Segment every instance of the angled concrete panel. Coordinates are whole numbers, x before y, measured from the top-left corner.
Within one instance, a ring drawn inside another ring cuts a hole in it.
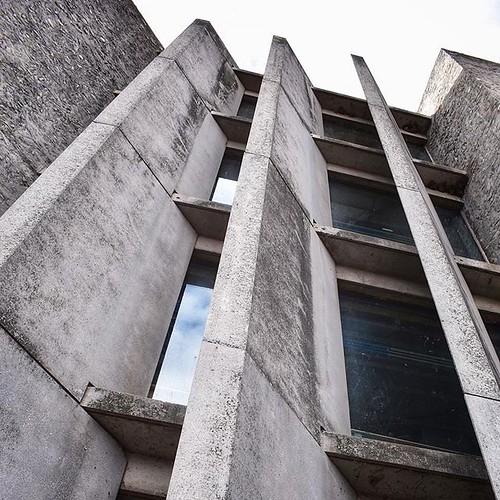
[[[181,174],[208,111],[202,100],[174,61],[157,57],[94,121],[119,127],[167,191],[171,194]]]
[[[120,447],[38,364],[35,360],[10,337],[4,330],[0,328],[0,349],[2,353],[0,396],[0,479],[2,485],[0,495],[1,499],[60,500],[72,499],[79,500],[115,498],[125,466],[125,459]]]
[[[181,70],[211,110],[231,114],[236,114],[244,89],[232,68],[237,65],[209,22],[202,20],[196,20],[177,38],[175,42],[161,53],[159,57],[175,60]]]
[[[107,125],[92,125],[50,167],[1,219],[0,266],[0,322],[11,334],[76,397],[80,397],[89,382],[96,386],[143,395],[147,393],[196,237],[194,231],[120,131]]]
[[[340,473],[274,387],[272,383],[254,362],[251,356],[246,356],[237,422],[237,428],[232,456],[231,475],[228,498],[246,500],[262,499],[271,500],[302,500],[306,499],[317,500],[332,499],[353,500],[358,497],[344,477]]]

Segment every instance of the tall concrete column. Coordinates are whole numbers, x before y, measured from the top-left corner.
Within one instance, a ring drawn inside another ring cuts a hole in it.
[[[321,110],[311,90],[311,85],[286,41],[274,37],[242,166],[225,241],[212,303],[167,498],[173,500],[218,498],[245,499],[297,499],[356,498],[353,490],[329,460],[318,443],[321,429],[349,434],[347,396],[334,263],[314,231],[313,222],[331,225],[326,164],[310,135],[321,132]]]
[[[500,388],[499,383],[500,363],[466,282],[456,262],[452,248],[423,183],[414,165],[410,154],[399,129],[377,85],[363,59],[353,56],[355,65],[402,204],[414,239],[425,274],[461,384],[465,399],[496,497],[500,499]]]

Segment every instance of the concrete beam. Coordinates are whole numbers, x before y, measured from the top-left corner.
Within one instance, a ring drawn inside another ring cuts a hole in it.
[[[495,493],[500,497],[500,469],[498,465],[498,455],[493,451],[500,439],[500,422],[496,417],[500,400],[500,363],[468,287],[455,261],[453,252],[442,225],[422,182],[413,164],[411,157],[398,128],[380,91],[363,59],[355,56],[354,61],[363,88],[399,194],[422,264],[461,384],[469,411]]]

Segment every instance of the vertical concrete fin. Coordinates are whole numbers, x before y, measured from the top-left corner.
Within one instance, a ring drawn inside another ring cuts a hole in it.
[[[495,412],[500,399],[499,374],[499,361],[469,289],[456,263],[453,251],[432,203],[414,165],[406,144],[386,102],[364,60],[358,56],[352,56],[357,71],[399,195],[406,215],[446,338],[464,393],[482,398],[486,411]],[[477,412],[470,411],[471,416],[492,482],[498,486],[499,470],[496,459],[489,451],[492,444],[500,439],[500,425],[484,431],[481,424],[488,419],[477,417]],[[465,399],[470,408],[470,399]]]

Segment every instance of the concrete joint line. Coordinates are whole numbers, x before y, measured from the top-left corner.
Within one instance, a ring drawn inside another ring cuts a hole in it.
[[[455,366],[462,384],[462,390],[465,394],[467,389],[464,385],[471,385],[473,390],[477,388],[481,394],[484,388],[487,393],[498,395],[500,382],[500,363],[463,275],[458,268],[452,248],[427,192],[413,162],[407,146],[384,98],[363,58],[353,55],[353,60],[362,86],[393,177],[413,178],[418,192],[416,204],[401,195],[405,188],[398,187],[398,192],[414,238],[422,265],[440,318]],[[500,428],[486,428],[485,419],[468,411],[476,429],[476,433],[496,496],[500,498],[499,473],[496,461],[496,457],[492,457],[489,450],[500,438]],[[465,328],[470,321],[480,342],[476,354],[476,363],[461,365],[465,361],[460,344],[467,340]],[[451,321],[447,324],[445,310],[457,307],[458,314],[461,301],[465,307],[465,313],[462,318],[450,316]],[[428,247],[423,238],[430,236],[422,230],[422,223],[430,229],[430,235],[437,237],[438,247]],[[451,286],[444,290],[440,285],[441,281],[448,278],[448,270],[452,280]],[[486,365],[479,371],[476,365],[485,361]],[[448,297],[440,297],[443,292],[447,292]],[[480,394],[482,398],[488,399],[488,395]],[[445,265],[444,270],[435,265]],[[440,258],[444,258],[444,263],[439,264]],[[458,332],[459,339],[452,338]],[[455,285],[458,295],[453,290]]]
[[[171,199],[174,192],[170,193],[168,191],[151,168],[148,163],[134,146],[128,138],[125,133],[121,128],[122,127],[118,127],[120,132],[129,144],[139,157],[141,161],[145,164],[147,168],[159,184],[163,190],[167,193],[167,194]]]
[[[0,328],[4,330],[7,335],[26,353],[37,366],[41,368],[43,372],[65,392],[67,396],[68,396],[80,406],[81,399],[79,399],[66,388],[59,380],[56,376],[54,376],[48,368],[32,355],[30,351],[13,335],[10,332],[0,320]],[[83,390],[82,399],[85,392]]]
[[[495,398],[482,395],[475,394],[470,392],[464,391],[464,395],[470,396],[472,397],[479,398],[485,400],[496,402],[500,402],[500,396],[499,398]]]
[[[216,339],[210,338],[204,338],[203,341],[217,346],[221,346],[229,348],[237,349],[241,351],[246,351],[246,344],[245,342],[245,346],[240,346],[221,341]]]

